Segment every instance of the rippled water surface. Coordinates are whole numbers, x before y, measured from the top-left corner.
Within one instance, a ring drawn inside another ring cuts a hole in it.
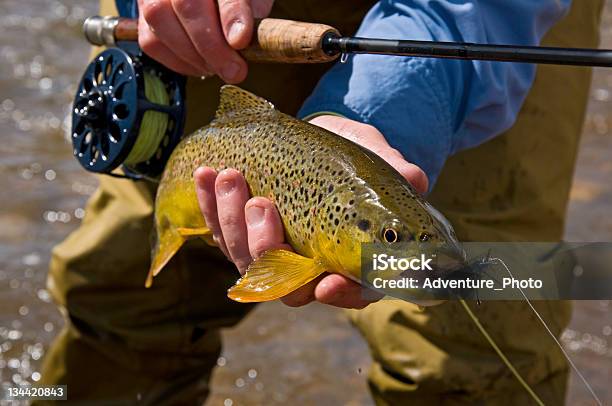
[[[73,158],[65,138],[65,117],[78,79],[86,62],[88,48],[80,33],[80,22],[84,17],[95,13],[95,1],[0,0],[0,249],[0,381],[5,385],[38,381],[41,361],[51,341],[62,325],[62,318],[50,300],[44,284],[50,248],[78,226],[86,199],[94,191],[96,180],[81,169]],[[365,378],[370,360],[366,346],[345,320],[343,313],[323,306],[312,305],[301,309],[292,309],[273,303],[262,305],[237,327],[224,333],[225,349],[213,378],[210,404],[283,404],[288,400],[315,403],[370,404]],[[567,239],[571,241],[612,241],[612,183],[612,70],[596,71],[569,214]],[[612,336],[612,305],[609,301],[577,302],[571,327],[563,334],[563,343],[600,396],[612,404]],[[593,404],[581,384],[573,378],[570,391],[570,404]],[[609,2],[603,29],[603,46],[612,48],[612,2]]]

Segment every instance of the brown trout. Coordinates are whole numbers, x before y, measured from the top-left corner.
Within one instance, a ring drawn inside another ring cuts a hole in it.
[[[241,302],[257,302],[277,299],[291,292],[325,272],[338,273],[361,283],[361,243],[395,244],[402,242],[414,242],[419,250],[414,256],[426,253],[438,242],[449,248],[444,252],[436,252],[439,266],[452,270],[464,264],[464,255],[449,224],[440,213],[427,203],[395,169],[374,153],[336,134],[279,112],[271,103],[237,87],[226,85],[221,90],[220,104],[212,123],[182,140],[173,152],[162,176],[155,201],[155,224],[157,236],[147,286],[187,239],[199,237],[209,241],[210,233],[199,210],[192,173],[200,166],[209,166],[219,171],[225,168],[236,168],[245,176],[252,196],[264,196],[275,202],[285,229],[286,240],[296,251],[270,250],[254,261],[245,274],[228,292],[228,297]]]

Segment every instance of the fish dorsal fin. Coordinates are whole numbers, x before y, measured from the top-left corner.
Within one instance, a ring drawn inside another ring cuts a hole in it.
[[[233,85],[225,85],[221,87],[220,94],[220,100],[218,108],[216,112],[216,118],[219,119],[226,116],[230,116],[247,113],[267,113],[274,110],[274,105],[263,98]]]

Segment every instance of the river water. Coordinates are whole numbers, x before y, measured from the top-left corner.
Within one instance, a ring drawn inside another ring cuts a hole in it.
[[[0,381],[4,386],[39,380],[42,356],[64,322],[44,288],[50,249],[78,225],[84,214],[83,205],[96,187],[96,179],[82,170],[72,155],[65,137],[67,112],[78,80],[86,62],[88,47],[80,34],[81,19],[96,12],[94,0],[1,0],[0,5],[0,238]],[[281,404],[287,401],[332,404],[371,404],[365,380],[370,360],[366,345],[348,324],[342,312],[320,305],[291,309],[277,303],[261,305],[237,327],[224,332],[225,346],[212,380],[212,393],[208,404]],[[612,183],[612,70],[597,69],[595,76],[568,216],[566,238],[570,241],[612,241]],[[576,303],[573,321],[562,337],[563,344],[605,403],[612,403],[612,304],[608,301],[585,301]],[[568,404],[592,404],[592,400],[572,375]],[[612,1],[608,1],[602,32],[602,47],[612,48]]]

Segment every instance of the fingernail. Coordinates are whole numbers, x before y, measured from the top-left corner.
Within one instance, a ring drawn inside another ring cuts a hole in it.
[[[222,72],[224,80],[234,80],[238,74],[240,70],[240,66],[238,63],[234,62],[230,62],[223,68]]]
[[[237,43],[239,40],[240,35],[241,37],[243,30],[244,32],[245,25],[242,21],[238,20],[232,22],[228,31],[228,42],[231,44]]]
[[[248,206],[245,215],[248,226],[254,227],[258,226],[264,222],[265,216],[265,209],[259,206]]]
[[[236,186],[236,182],[232,179],[228,179],[221,182],[218,187],[218,192],[224,196],[225,196],[233,192]]]

